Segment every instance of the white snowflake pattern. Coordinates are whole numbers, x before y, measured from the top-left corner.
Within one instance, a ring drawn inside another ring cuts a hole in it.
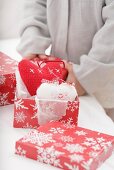
[[[28,135],[23,138],[22,141],[23,142],[29,142],[33,144],[35,144],[39,146],[43,146],[41,145],[52,142],[55,142],[55,140],[53,140],[52,136],[53,138],[52,134],[47,134],[43,132],[39,132],[36,130],[33,131],[28,133]]]
[[[6,78],[4,75],[0,75],[0,85],[1,85],[5,84]]]
[[[19,111],[22,107],[22,109],[28,109],[28,107],[26,107],[23,105],[24,101],[23,103],[22,99],[15,101],[15,106],[17,111],[17,108]]]
[[[9,78],[14,82],[16,81],[16,79],[15,74],[11,74]]]
[[[60,159],[57,158],[59,157],[63,154],[65,153],[55,150],[54,146],[52,146],[50,147],[45,148],[37,147],[38,150],[36,151],[38,152],[37,159],[38,161],[53,165],[58,167],[62,168],[62,165],[60,163]]]
[[[6,64],[13,65],[15,64],[16,66],[16,62],[13,60],[9,58],[6,58],[5,61]]]
[[[54,83],[55,85],[55,83],[58,84],[59,84],[59,79],[57,78],[55,78],[51,80],[42,79],[41,82],[44,83]]]
[[[63,147],[63,143],[54,143],[54,146],[57,147]]]
[[[67,110],[71,110],[69,111],[73,112],[80,107],[78,105],[78,100],[74,100],[76,101],[70,102],[68,103]]]
[[[51,128],[49,131],[55,134],[58,133],[63,134],[65,130],[64,130],[60,128]]]
[[[97,157],[99,153],[100,152],[91,151],[90,153],[89,151],[89,156],[93,158]]]
[[[21,111],[22,112],[16,112],[14,118],[15,119],[17,123],[24,122],[27,116]]]
[[[74,133],[79,136],[84,136],[88,134],[82,130],[80,131],[78,131],[78,130]]]
[[[84,143],[83,144],[87,146],[92,146],[96,144],[96,142],[94,138],[90,138],[86,137]]]
[[[31,69],[30,67],[30,73],[33,73],[34,75],[34,69]]]
[[[4,94],[0,93],[0,105],[5,105],[9,104],[8,99],[9,92],[7,93],[2,93]]]
[[[82,146],[79,144],[68,144],[68,142],[64,148],[65,149],[71,153],[83,153],[86,148]]]
[[[86,170],[92,170],[90,168],[92,167],[90,166],[93,160],[93,159],[90,158],[88,161],[83,161],[83,163],[81,163],[81,166]]]
[[[92,138],[88,138],[86,137],[84,142],[82,143],[85,145],[90,147],[94,149],[94,151],[100,150],[102,147],[106,152],[107,150],[107,146],[111,146],[111,142],[109,140],[108,142],[106,141],[105,140],[103,137],[97,138],[96,139]]]
[[[15,71],[17,68],[17,63],[15,63],[15,65],[11,67],[14,72],[15,72]]]
[[[65,136],[65,135],[61,137],[61,140],[64,142],[73,142],[74,139],[70,136]]]
[[[15,154],[18,154],[22,156],[26,156],[26,150],[22,149],[21,146],[18,146],[15,152],[17,153]]]
[[[6,71],[4,69],[5,65],[3,64],[4,65],[0,65],[0,72]]]
[[[38,127],[36,126],[32,126],[31,124],[27,123],[22,127],[25,128],[31,128],[36,129]]]
[[[65,162],[64,165],[70,170],[79,170],[79,166],[69,164]]]
[[[53,74],[54,76],[54,70],[49,68],[48,66],[48,68],[49,74]]]
[[[65,128],[70,129],[75,128],[76,127],[73,122],[73,118],[69,118],[65,121],[66,120],[61,120],[61,121],[64,125]]]
[[[84,157],[81,155],[77,154],[73,154],[69,156],[69,157],[71,161],[71,162],[75,162],[79,163],[84,160]]]
[[[36,119],[38,117],[37,108],[38,110],[37,105],[38,104],[32,105],[30,103],[30,105],[32,108],[34,112],[34,115],[30,118],[32,119]]]

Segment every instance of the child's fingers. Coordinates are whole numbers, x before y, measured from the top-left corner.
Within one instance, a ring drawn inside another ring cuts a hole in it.
[[[43,54],[39,54],[38,57],[39,58],[42,60],[47,59],[49,57],[47,55]]]
[[[25,56],[23,57],[30,60],[33,59],[37,57],[37,54],[29,54]]]
[[[69,72],[73,71],[72,70],[72,63],[65,60],[63,60],[63,61],[65,65],[65,67],[68,71]]]

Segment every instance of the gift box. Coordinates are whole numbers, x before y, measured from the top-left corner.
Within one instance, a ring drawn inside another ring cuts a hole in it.
[[[17,66],[17,62],[5,54],[1,52],[0,53],[0,106],[4,106],[5,105],[14,103],[15,89],[16,85],[15,70]]]
[[[49,123],[39,127],[38,129],[35,129],[31,131],[25,136],[16,142],[15,149],[16,149],[15,153],[19,155],[39,161],[48,164],[52,165],[56,167],[61,168],[65,170],[74,170],[72,169],[81,170],[95,170],[108,158],[109,158],[112,153],[114,149],[114,136],[112,136],[94,131],[87,129],[79,127],[70,127],[66,124],[59,122],[49,122]]]
[[[14,116],[13,127],[18,128],[35,128],[39,127],[38,118],[38,109],[36,103],[35,98],[16,98],[14,104]],[[78,121],[79,102],[79,100],[77,96],[76,99],[72,102],[69,101],[67,105],[66,114],[66,115],[62,117],[59,121],[65,122],[66,123],[70,126],[76,126]]]
[[[13,126],[16,128],[35,128],[39,127],[38,115],[39,113],[38,106],[36,103],[35,98],[36,98],[35,96],[31,96],[29,92],[28,93],[28,89],[30,89],[30,84],[29,85],[27,90],[27,86],[24,85],[29,82],[30,83],[30,80],[33,79],[34,79],[34,74],[33,74],[36,70],[36,73],[38,68],[39,70],[39,65],[37,68],[37,61],[35,64],[35,71],[34,70],[34,65],[32,64],[30,62],[34,63],[32,62],[34,61],[26,61],[25,59],[24,64],[28,63],[27,64],[27,68],[29,64],[30,63],[30,68],[29,67],[27,71],[26,69],[26,73],[30,75],[27,80],[25,84],[24,83],[19,73],[20,72],[17,72],[16,77],[17,80],[16,97],[14,104],[14,117]],[[50,62],[51,63],[50,66],[48,61],[48,68],[45,62],[44,64],[43,62],[42,71],[39,72],[37,77],[35,74],[35,80],[39,78],[40,77],[40,78],[40,82],[42,77],[42,83],[46,83],[49,82],[50,84],[50,80],[52,80],[51,83],[55,83],[61,74],[59,74],[63,71],[58,66],[53,68],[52,65],[56,66]],[[78,118],[79,102],[78,96],[76,95],[75,99],[72,101],[68,101],[67,104],[66,111],[65,109],[66,114],[62,116],[62,118],[58,121],[61,121],[69,124],[70,125],[77,125]],[[44,80],[44,75],[45,71],[47,76],[46,76]],[[58,109],[60,105],[58,103]],[[58,64],[58,60],[56,63]],[[31,74],[31,70],[32,68],[32,72]],[[42,72],[44,72],[43,75],[42,74]],[[30,72],[28,71],[29,69],[30,71]],[[30,77],[32,78],[30,79],[29,79]],[[45,91],[46,93],[48,92],[46,91]],[[45,66],[45,69],[43,69],[44,68]],[[48,80],[45,79],[47,78]],[[33,80],[31,81],[34,82]],[[46,107],[47,109],[47,104]],[[57,74],[55,73],[57,72]],[[53,74],[54,72],[54,76]],[[32,73],[33,75],[31,75]],[[41,74],[40,76],[39,75],[40,74]],[[23,67],[22,68],[23,70]],[[56,74],[56,77],[55,75]],[[24,78],[25,80],[25,77]],[[36,90],[36,87],[35,88]],[[30,91],[31,93],[31,90]]]

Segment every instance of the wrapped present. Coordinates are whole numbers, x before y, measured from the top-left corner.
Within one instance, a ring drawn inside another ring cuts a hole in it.
[[[16,84],[15,71],[17,66],[17,62],[5,54],[1,52],[0,53],[0,106],[6,105],[8,104],[12,104],[14,102],[15,90]]]
[[[23,79],[26,77],[22,78],[20,71],[17,71],[16,76],[17,81],[16,94],[16,99],[14,105],[14,119],[13,126],[16,128],[35,128],[39,127],[40,123],[41,114],[39,119],[39,113],[41,113],[41,108],[41,106],[39,111],[39,106],[37,101],[35,100],[37,95],[33,96],[30,94],[34,92],[34,89],[37,90],[36,86],[36,84],[32,90],[29,85],[27,88],[26,84],[30,83],[31,79],[33,79],[32,82],[31,87],[34,81],[36,81],[37,86],[48,83],[51,84],[55,84],[58,82],[59,84],[63,83],[61,81],[65,78],[66,74],[65,70],[63,70],[63,75],[62,72],[61,67],[59,64],[59,69],[58,66],[58,62],[55,63],[57,64],[56,66],[50,62],[51,64],[51,66],[50,66],[48,61],[48,66],[47,68],[46,65],[47,63],[43,63],[42,69],[42,71],[44,66],[46,68],[45,73],[47,69],[48,70],[48,77],[43,76],[42,73],[43,71],[38,72],[34,71],[33,66],[34,64],[35,66],[35,70],[38,63],[39,62],[27,61],[25,59],[24,64],[26,63],[28,68],[28,69],[26,69],[31,71],[31,69],[32,69],[32,73],[34,75],[35,72],[35,77],[33,76],[32,77],[29,81],[30,75],[29,79],[27,76],[28,81],[29,82],[24,83]],[[79,102],[78,97],[76,91],[71,88],[70,91],[73,91],[75,96],[72,101],[70,100],[65,101],[64,104],[64,111],[63,115],[59,118],[60,121],[69,122],[69,124],[73,124],[77,125],[78,118]],[[57,101],[47,101],[45,109],[46,107],[48,111],[49,114],[49,105],[52,107],[52,103],[53,103],[53,107],[58,106],[59,110],[59,115],[60,113],[60,104],[62,109],[63,103],[61,106],[61,102]],[[45,92],[46,95],[48,91],[49,93],[49,90],[43,89]],[[41,102],[44,106],[44,100],[43,103],[41,98],[40,101],[39,99],[41,105]],[[30,62],[32,63],[32,68],[31,68],[31,63],[29,66],[29,68],[28,65]],[[56,69],[58,70],[56,75],[55,77]],[[56,115],[52,118],[51,116],[51,120],[53,120],[53,119]],[[28,76],[28,71],[27,70],[26,73]],[[63,61],[62,63],[62,69],[63,67]],[[54,67],[52,70],[52,66],[54,65]],[[41,76],[42,74],[42,81],[40,76]],[[62,74],[62,77],[59,76]],[[52,109],[50,108],[51,109],[50,111],[52,111]],[[50,73],[51,76],[49,76]],[[40,79],[37,78],[40,77]],[[56,103],[59,102],[59,104]],[[61,62],[59,63],[60,64],[61,64]],[[37,68],[38,70],[38,65]],[[58,73],[60,72],[61,74]],[[39,76],[40,73],[41,75]],[[59,82],[58,79],[60,80]],[[61,97],[63,96],[58,96]]]
[[[16,128],[35,128],[39,127],[39,125],[51,120],[58,120],[70,124],[68,125],[72,125],[76,126],[78,121],[79,102],[78,97],[77,95],[76,95],[74,100],[70,101],[66,101],[61,102],[60,100],[44,100],[40,99],[39,101],[39,105],[37,105],[36,97],[22,98],[18,98],[15,100],[14,107],[14,119],[13,126]],[[43,109],[43,113],[42,111],[41,109]],[[45,84],[44,82],[42,85]],[[39,106],[40,104],[40,108]],[[43,119],[43,123],[42,121]],[[55,109],[57,110],[54,110]]]
[[[112,153],[114,149],[114,136],[112,136],[94,131],[87,129],[79,127],[69,126],[68,124],[64,124],[60,122],[49,122],[49,123],[39,127],[38,129],[30,131],[28,134],[16,142],[15,149],[16,149],[15,153],[19,155],[39,161],[44,163],[49,164],[62,169],[69,170],[74,170],[72,169],[81,170],[95,170],[108,158],[109,158]]]

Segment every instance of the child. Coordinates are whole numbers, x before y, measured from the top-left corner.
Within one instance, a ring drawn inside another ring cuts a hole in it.
[[[114,106],[114,0],[25,0],[24,11],[24,15],[21,27],[21,40],[19,45],[17,49],[23,57],[30,59],[35,57],[44,58],[48,58],[45,54],[45,50],[52,44],[51,55],[53,55],[64,59],[66,67],[69,72],[66,82],[74,82],[76,86],[79,95],[83,95],[87,93],[96,97],[104,108],[113,110]]]

